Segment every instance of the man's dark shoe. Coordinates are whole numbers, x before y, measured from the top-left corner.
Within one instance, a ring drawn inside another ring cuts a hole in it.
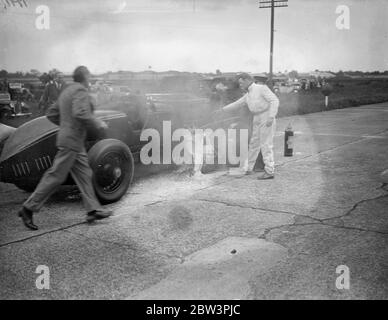
[[[96,210],[89,212],[87,215],[86,221],[90,223],[96,220],[99,220],[104,219],[109,217],[114,214],[113,213],[112,211],[102,210]]]
[[[259,175],[257,179],[259,180],[263,180],[274,179],[274,174],[270,174],[265,171],[264,172],[263,174]]]
[[[26,227],[32,230],[38,230],[38,226],[36,226],[33,222],[33,212],[24,207],[18,212],[18,216],[21,217],[23,222]]]

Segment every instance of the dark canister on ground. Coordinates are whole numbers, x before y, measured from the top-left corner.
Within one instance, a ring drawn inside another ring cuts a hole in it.
[[[284,146],[284,156],[288,157],[293,156],[293,151],[294,137],[294,133],[290,123],[285,131]]]

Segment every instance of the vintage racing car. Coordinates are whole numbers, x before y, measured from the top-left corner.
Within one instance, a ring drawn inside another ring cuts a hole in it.
[[[168,120],[172,121],[172,128],[183,127],[182,116],[177,115],[176,105],[169,108],[164,95],[163,99],[153,96],[153,102],[144,104],[122,104],[120,110],[96,110],[96,116],[107,123],[108,129],[102,134],[90,134],[86,143],[90,165],[94,173],[93,182],[96,193],[102,203],[110,203],[119,200],[127,191],[133,179],[135,164],[138,160],[141,148],[148,142],[140,140],[141,131],[147,128],[152,128],[161,132],[163,120]],[[22,189],[30,192],[34,190],[45,171],[51,166],[57,150],[55,145],[56,137],[59,127],[50,122],[45,116],[30,121],[17,128],[5,141],[0,149],[0,182],[11,183]],[[227,125],[236,118],[232,118],[213,123],[218,127]],[[70,175],[65,184],[75,184]],[[189,102],[188,107],[194,107]]]
[[[134,170],[134,161],[133,154],[139,146],[135,140],[135,133],[131,128],[128,118],[125,114],[112,111],[97,111],[97,117],[108,124],[108,128],[104,135],[107,139],[101,139],[96,135],[91,135],[86,143],[90,164],[94,172],[93,184],[97,195],[102,202],[107,203],[119,200],[127,190],[133,178]],[[45,117],[40,117],[25,123],[14,131],[5,142],[0,157],[0,181],[15,184],[18,188],[28,191],[33,191],[44,173],[51,165],[57,151],[55,144],[59,127],[53,124]],[[64,184],[74,184],[70,176]],[[132,151],[128,146],[132,147]]]

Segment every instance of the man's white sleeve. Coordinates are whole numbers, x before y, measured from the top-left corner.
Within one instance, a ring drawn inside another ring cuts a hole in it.
[[[227,105],[224,108],[223,106],[223,110],[227,112],[234,111],[242,107],[246,104],[246,95],[248,94],[245,94],[245,95],[236,101]]]
[[[270,105],[269,113],[269,117],[271,117],[275,118],[278,112],[279,104],[279,100],[277,96],[266,86],[265,87],[264,85],[262,95],[263,93],[263,97]]]

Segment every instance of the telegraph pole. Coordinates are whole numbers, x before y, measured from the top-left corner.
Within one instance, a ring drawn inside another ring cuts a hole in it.
[[[275,8],[282,7],[288,7],[288,0],[259,0],[259,8],[270,8],[271,10],[271,19],[270,40],[270,60],[269,73],[269,77],[268,82],[271,88],[272,88],[273,84],[273,58],[274,36],[274,24]]]

